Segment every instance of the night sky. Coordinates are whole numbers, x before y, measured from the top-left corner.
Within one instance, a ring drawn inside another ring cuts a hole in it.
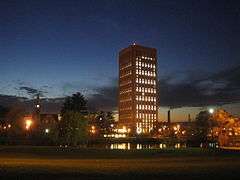
[[[105,0],[90,0],[84,1],[62,0],[40,1],[22,0],[10,1],[6,0],[0,2],[0,94],[31,97],[31,93],[35,90],[43,91],[44,96],[49,98],[62,97],[80,91],[90,98],[90,102],[103,106],[100,102],[104,102],[108,108],[116,108],[116,91],[118,71],[118,54],[119,50],[128,46],[134,42],[146,46],[155,47],[158,51],[158,59],[160,86],[160,105],[166,107],[191,107],[185,111],[195,112],[203,107],[214,106],[227,103],[238,103],[240,98],[240,86],[239,82],[240,58],[239,44],[240,40],[240,3],[236,1],[191,1],[167,0],[163,1]],[[237,104],[227,107],[235,113],[240,115]],[[187,100],[178,95],[187,96],[191,93]],[[194,91],[188,92],[190,84]],[[183,84],[187,86],[182,89]],[[163,85],[161,90],[161,80]]]

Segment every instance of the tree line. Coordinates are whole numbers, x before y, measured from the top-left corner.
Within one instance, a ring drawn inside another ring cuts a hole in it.
[[[23,119],[26,112],[24,108],[16,105],[9,108],[0,106],[0,143],[14,143],[13,140],[20,139],[19,143],[26,143],[26,141],[31,142],[42,144],[47,144],[60,145],[58,144],[75,146],[79,144],[86,144],[89,139],[92,135],[89,130],[93,125],[99,130],[93,135],[100,135],[109,132],[110,124],[114,123],[113,117],[111,112],[103,112],[103,111],[91,113],[88,110],[87,105],[87,101],[81,93],[77,92],[71,96],[66,97],[60,112],[60,117],[56,123],[50,126],[50,129],[44,129],[40,122],[39,126],[34,126],[34,121],[32,129],[27,130],[25,129]]]

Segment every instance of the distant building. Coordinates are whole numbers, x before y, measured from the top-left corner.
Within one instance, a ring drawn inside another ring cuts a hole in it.
[[[157,120],[158,115],[157,98],[157,53],[156,49],[133,44],[119,52],[119,105],[118,103],[119,110],[119,124],[126,127],[131,129],[132,133],[143,134],[147,134],[151,132],[155,127]]]
[[[60,118],[60,114],[40,114],[40,119],[41,125],[55,125],[59,122],[61,117]]]

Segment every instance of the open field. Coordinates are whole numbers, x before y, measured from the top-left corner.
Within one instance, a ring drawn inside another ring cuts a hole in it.
[[[165,179],[169,180],[174,179],[239,179],[240,173],[240,154],[236,152],[231,152],[216,150],[206,150],[197,148],[193,149],[187,149],[143,150],[130,150],[126,151],[116,150],[92,149],[63,148],[49,147],[25,147],[21,146],[9,147],[5,146],[0,148],[0,179],[114,179]]]

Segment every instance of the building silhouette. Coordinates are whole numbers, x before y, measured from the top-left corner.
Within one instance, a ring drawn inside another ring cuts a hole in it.
[[[125,126],[131,129],[132,134],[149,134],[155,127],[157,120],[158,115],[157,100],[157,52],[155,48],[151,48],[133,44],[126,48],[120,51],[119,56],[119,102],[118,106],[119,110],[119,122],[120,126]]]

